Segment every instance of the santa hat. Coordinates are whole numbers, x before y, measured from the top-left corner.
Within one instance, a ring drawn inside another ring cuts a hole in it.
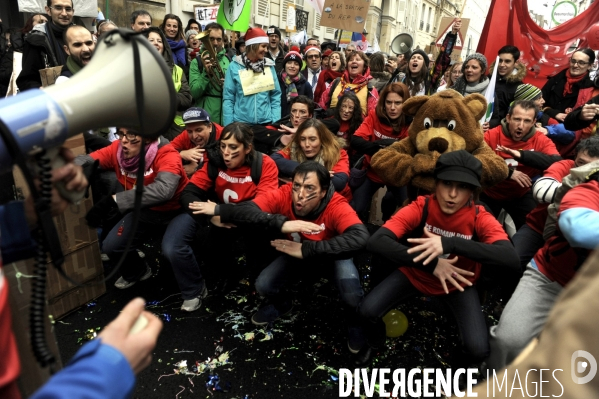
[[[291,45],[290,51],[294,51],[299,53],[300,52],[300,48],[297,46],[293,45],[292,47]]]
[[[302,57],[299,52],[295,51],[289,51],[285,57],[284,60],[284,65],[286,65],[288,61],[293,61],[297,62],[301,67],[302,63]]]
[[[318,51],[320,55],[321,51],[321,49],[319,47],[312,45],[308,46],[307,46],[304,51],[304,54],[307,54],[309,51],[314,50]]]
[[[330,48],[326,50],[323,54],[323,58],[328,57],[332,54],[333,50],[331,50]]]
[[[267,34],[261,28],[255,27],[250,27],[247,31],[245,35],[245,46],[249,46],[253,44],[259,44],[263,43],[268,44],[269,40]]]

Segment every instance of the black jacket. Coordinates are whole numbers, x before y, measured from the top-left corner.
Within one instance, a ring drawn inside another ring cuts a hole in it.
[[[345,259],[351,258],[355,253],[365,248],[369,235],[368,231],[364,225],[360,223],[349,227],[343,233],[328,240],[316,241],[302,241],[302,255],[304,259],[315,257],[323,258],[328,260]],[[225,223],[246,223],[257,224],[281,231],[282,226],[288,220],[287,216],[262,212],[254,202],[249,201],[241,204],[226,204],[217,206],[217,212],[221,217],[221,221]],[[321,202],[318,208],[309,215],[300,219],[308,221],[315,220],[327,207],[335,191],[333,185],[330,185],[328,192]],[[287,200],[291,201],[291,197]]]
[[[279,44],[279,52],[275,60],[273,58],[269,51],[266,52],[265,57],[270,59],[274,61],[275,63],[275,70],[278,75],[283,69],[284,71],[284,64],[285,66],[284,59],[286,54],[283,48]]]
[[[499,125],[502,119],[506,116],[511,103],[514,101],[515,92],[522,81],[526,74],[526,66],[518,62],[517,62],[513,73],[505,78],[497,75],[495,90],[495,100],[493,112],[491,119],[489,120],[490,128],[493,128]],[[494,65],[493,63],[490,70],[493,70]]]
[[[282,118],[283,118],[289,115],[291,106],[287,99],[287,87],[281,76],[281,73],[278,73],[279,83],[281,91],[281,114]],[[304,76],[299,72],[299,80],[296,84],[297,95],[303,95],[313,100],[313,94],[311,85],[307,82]]]
[[[564,127],[567,129],[572,131],[584,129],[591,125],[593,123],[597,123],[598,119],[597,115],[593,120],[582,120],[579,118],[583,107],[579,107],[568,114],[564,121]],[[599,104],[599,96],[595,96],[589,100],[586,104]],[[599,84],[599,81],[596,82]]]
[[[555,118],[558,113],[564,113],[566,109],[573,108],[576,104],[580,90],[591,88],[595,85],[588,75],[580,81],[574,84],[572,92],[564,97],[563,93],[566,82],[566,70],[564,70],[553,77],[549,79],[542,89],[542,92],[546,107],[543,111],[553,118]]]

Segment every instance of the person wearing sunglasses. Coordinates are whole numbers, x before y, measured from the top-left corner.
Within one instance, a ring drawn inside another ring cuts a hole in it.
[[[567,115],[571,110],[586,103],[592,96],[594,86],[593,81],[589,76],[589,72],[595,60],[595,54],[591,48],[581,48],[572,53],[569,62],[569,67],[548,80],[542,89],[542,95],[545,100],[545,109],[543,110],[546,114],[560,122],[564,122]]]
[[[26,36],[23,51],[22,70],[17,79],[17,85],[21,91],[34,88],[40,88],[42,84],[39,70],[45,68],[58,66],[66,63],[67,55],[64,49],[64,44],[63,34],[68,26],[73,24],[74,10],[72,0],[48,0],[45,9],[49,17],[47,23],[36,25],[33,29],[30,34]]]

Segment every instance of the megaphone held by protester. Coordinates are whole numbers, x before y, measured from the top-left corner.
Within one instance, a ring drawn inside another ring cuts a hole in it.
[[[0,144],[0,173],[9,170],[13,165],[15,155],[7,141],[13,139],[22,154],[30,154],[42,149],[49,149],[60,146],[66,139],[87,130],[110,126],[126,127],[136,130],[141,135],[148,138],[156,138],[169,128],[175,116],[176,94],[170,72],[162,57],[143,36],[128,30],[121,29],[112,31],[98,41],[93,57],[90,63],[67,82],[40,90],[29,90],[12,97],[0,100],[0,129],[2,133]]]
[[[403,33],[396,36],[393,40],[391,44],[391,50],[396,54],[407,54],[411,52],[411,48],[413,44],[413,39],[411,35],[407,33]]]

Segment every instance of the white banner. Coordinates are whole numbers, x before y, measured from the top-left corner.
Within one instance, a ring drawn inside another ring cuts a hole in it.
[[[74,14],[75,16],[96,18],[98,14],[97,0],[73,0]],[[47,2],[46,0],[18,0],[19,12],[41,13],[46,14],[45,9]]]
[[[487,101],[487,111],[485,115],[481,118],[481,124],[484,123],[489,122],[493,113],[495,98],[495,85],[496,81],[499,62],[499,56],[497,56],[494,67],[493,73],[490,79],[489,85],[488,85],[485,93],[485,97]]]
[[[296,30],[296,10],[294,5],[290,5],[288,6],[287,15],[287,24],[286,31],[289,32],[295,32]]]
[[[217,17],[219,5],[212,6],[194,6],[194,15],[196,20],[200,25],[203,32],[206,25],[213,22],[217,22]]]

